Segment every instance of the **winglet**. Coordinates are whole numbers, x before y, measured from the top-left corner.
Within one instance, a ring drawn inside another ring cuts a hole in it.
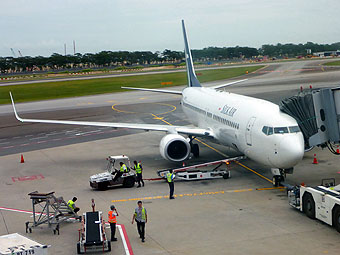
[[[11,92],[9,92],[12,104],[13,109],[15,114],[16,119],[22,122],[23,122],[21,118],[18,116],[15,106],[13,98]]]
[[[187,37],[184,21],[183,19],[182,21],[182,27],[184,40],[185,52],[186,65],[188,80],[188,86],[191,87],[201,87],[201,85],[196,76],[194,68],[193,63],[191,52],[189,44]]]

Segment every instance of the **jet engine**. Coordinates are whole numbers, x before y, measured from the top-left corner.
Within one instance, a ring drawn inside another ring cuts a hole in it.
[[[171,161],[180,162],[186,160],[189,156],[191,149],[189,142],[182,136],[177,134],[169,134],[165,136],[161,139],[160,146],[160,153],[163,158]]]

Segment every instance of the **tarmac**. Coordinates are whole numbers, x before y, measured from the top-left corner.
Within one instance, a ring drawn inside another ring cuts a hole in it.
[[[285,190],[271,187],[271,170],[248,160],[230,166],[232,178],[195,182],[176,181],[175,186],[176,199],[168,200],[169,186],[163,181],[146,181],[143,188],[111,188],[105,191],[92,190],[89,185],[89,176],[106,170],[106,156],[125,154],[132,160],[141,160],[144,168],[144,178],[155,178],[157,170],[180,166],[160,158],[159,143],[164,134],[159,132],[145,132],[126,130],[99,129],[92,127],[63,126],[36,124],[22,124],[15,121],[10,106],[0,106],[0,195],[0,235],[17,232],[42,243],[51,245],[48,254],[75,254],[78,237],[79,222],[61,224],[60,235],[54,235],[52,230],[47,228],[33,229],[33,233],[25,234],[25,222],[32,220],[30,213],[7,210],[12,209],[31,211],[33,206],[27,194],[33,191],[46,192],[55,191],[57,196],[62,196],[67,200],[75,196],[79,197],[76,203],[81,209],[81,213],[91,210],[91,198],[95,199],[96,209],[103,211],[105,218],[111,204],[115,205],[119,213],[118,223],[124,225],[134,254],[321,254],[339,254],[339,233],[330,226],[309,218],[289,206]],[[144,92],[128,92],[107,95],[19,104],[18,111],[25,117],[146,123],[163,123],[163,120],[172,124],[190,125],[180,108],[178,96],[152,94]],[[286,62],[275,67],[270,66],[248,76],[249,80],[238,86],[227,88],[232,92],[264,98],[277,103],[284,97],[296,94],[301,88],[335,86],[340,79],[339,69],[321,69],[320,61]],[[334,177],[339,184],[339,158],[325,150],[316,148],[305,154],[304,160],[295,167],[294,174],[286,176],[289,184],[305,183],[312,186],[320,184],[321,179]],[[199,159],[191,159],[187,164],[224,159],[224,154],[235,156],[228,148],[205,141],[211,148],[200,145],[201,155]],[[135,225],[130,223],[138,200],[142,200],[148,213],[148,222],[146,226],[146,243],[140,241]],[[112,254],[126,254],[121,237],[117,232],[118,242],[112,242]],[[314,152],[317,156],[320,164],[312,164]],[[24,155],[25,163],[20,163],[20,154]]]

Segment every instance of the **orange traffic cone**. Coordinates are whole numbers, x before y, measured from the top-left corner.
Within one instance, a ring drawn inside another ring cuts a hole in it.
[[[337,148],[336,153],[339,154],[340,154],[339,146],[337,146]]]
[[[22,153],[21,155],[21,159],[20,163],[24,163],[24,158]]]
[[[313,164],[318,164],[317,157],[316,159],[316,154],[314,154]]]
[[[185,167],[185,162],[183,162],[182,167]]]

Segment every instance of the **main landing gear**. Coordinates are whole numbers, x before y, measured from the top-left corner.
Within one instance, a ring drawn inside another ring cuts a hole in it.
[[[198,144],[193,144],[193,139],[194,141],[195,137],[189,136],[190,141],[189,142],[191,148],[191,152],[195,158],[198,158],[199,156],[199,148]]]

